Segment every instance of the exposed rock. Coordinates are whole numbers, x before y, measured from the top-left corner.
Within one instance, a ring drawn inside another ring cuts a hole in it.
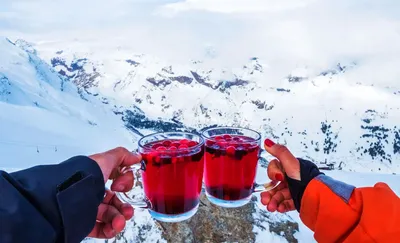
[[[136,67],[141,64],[133,60],[129,59],[126,59],[128,60],[124,60],[131,65],[135,66]]]
[[[242,207],[233,209],[229,209],[216,206],[210,203],[202,192],[198,212],[191,219],[178,223],[165,223],[151,220],[147,222],[138,223],[133,220],[129,222],[129,226],[115,238],[106,242],[110,243],[125,242],[123,243],[140,242],[150,242],[148,238],[150,232],[159,232],[167,242],[176,243],[219,243],[226,242],[249,243],[255,242],[257,234],[254,230],[256,226],[261,231],[268,230],[272,233],[286,238],[291,243],[298,243],[294,235],[298,230],[298,224],[292,220],[285,214],[273,214],[256,206],[257,197],[253,197],[250,203]],[[141,182],[140,173],[136,173],[136,186],[140,188],[143,186]],[[153,242],[162,242],[157,240]]]
[[[266,105],[266,103],[264,100],[263,102],[260,100],[252,100],[251,102],[255,105],[256,105],[258,109],[264,109]]]
[[[195,216],[185,222],[172,224],[168,223],[160,223],[163,229],[163,237],[169,242],[185,242],[189,243],[196,242],[206,243],[229,242],[255,242],[255,234],[253,231],[253,220],[252,215],[254,205],[250,203],[242,207],[234,209],[227,209],[215,206],[209,202],[203,193],[201,200],[199,210]]]
[[[175,77],[170,77],[171,80],[180,82],[181,83],[187,84],[191,84],[193,80],[194,79],[189,77],[183,76],[177,76]]]
[[[290,89],[279,88],[275,89],[279,92],[285,92],[290,93],[291,92]]]
[[[8,78],[1,73],[0,74],[0,101],[2,96],[6,96],[10,94],[11,94],[10,89],[11,84]]]
[[[17,39],[19,40],[16,40],[14,44],[27,52],[34,55],[37,55],[37,52],[35,48],[34,49],[34,44],[26,41],[22,39]]]
[[[179,131],[196,132],[196,129],[184,126],[184,125],[173,120],[169,121],[160,119],[156,120],[152,120],[147,118],[141,110],[136,107],[136,109],[130,110],[126,110],[122,118],[125,123],[125,126],[130,130],[137,133],[137,129],[150,129],[158,132],[175,131]]]
[[[296,83],[304,81],[304,80],[308,78],[294,76],[290,75],[287,77],[287,78],[290,83]]]
[[[147,78],[146,81],[147,81],[154,85],[158,87],[162,86],[165,87],[170,84],[171,84],[171,81],[169,79],[163,78],[155,79],[157,78]]]
[[[101,76],[100,74],[93,65],[93,64],[89,62],[87,58],[83,58],[72,60],[71,64],[67,64],[63,58],[59,57],[51,58],[51,65],[55,68],[59,69],[58,73],[62,76],[68,79],[72,80],[79,90],[83,89],[85,90],[98,85],[98,80]],[[92,71],[89,72],[83,67],[89,63],[88,69]]]
[[[210,88],[214,89],[214,90],[219,88],[219,87],[222,83],[223,82],[218,82],[218,84],[214,85],[211,84],[207,82],[208,81],[196,72],[192,71],[191,72],[191,73],[196,81],[200,84]]]
[[[224,82],[224,86],[222,87],[225,89],[223,90],[228,89],[234,86],[244,86],[250,83],[249,82],[249,81],[244,80],[240,79],[236,79],[232,81],[228,81]]]

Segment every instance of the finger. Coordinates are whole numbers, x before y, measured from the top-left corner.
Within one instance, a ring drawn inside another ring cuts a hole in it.
[[[108,204],[106,204],[103,203],[99,205],[98,209],[97,218],[95,218],[99,221],[106,223],[111,223],[114,218],[122,214],[113,206]]]
[[[281,213],[283,213],[295,210],[294,204],[293,200],[289,199],[291,200],[285,200],[279,204],[277,211]]]
[[[118,197],[114,196],[110,204],[112,205],[124,216],[125,220],[129,220],[130,219],[133,217],[134,211],[133,207],[129,204],[128,203],[124,203],[121,201],[120,201]]]
[[[282,181],[284,180],[284,172],[281,164],[278,160],[274,159],[268,164],[267,171],[268,176],[271,180],[275,180]]]
[[[109,239],[114,237],[118,234],[112,228],[111,224],[102,223],[100,222],[96,222],[95,226],[91,232],[88,236],[89,237],[101,239]]]
[[[277,211],[281,213],[285,213],[286,211],[286,205],[283,203],[279,204],[279,205],[277,209]]]
[[[287,186],[285,182],[281,182],[277,187],[272,190],[266,192],[262,192],[260,196],[261,196],[261,202],[263,205],[267,205],[272,197],[274,195],[278,192],[286,188],[287,188]]]
[[[127,220],[131,219],[133,217],[134,211],[133,207],[129,204],[128,203],[124,203],[121,201],[120,201],[115,192],[108,190],[106,190],[106,195],[104,199],[103,200],[103,204],[107,204],[115,207],[124,217]]]
[[[276,211],[281,203],[286,200],[289,199],[291,199],[291,196],[288,188],[287,188],[277,192],[277,193],[273,195],[270,201],[267,206],[267,209],[272,212]]]
[[[118,209],[111,205],[104,204],[100,204],[99,208],[98,209],[97,220],[104,223],[112,225],[111,226],[112,230],[113,230],[118,233],[122,231],[125,226],[126,222],[125,218],[118,210]]]
[[[287,211],[291,211],[296,210],[294,203],[295,202],[291,199],[292,200],[285,200],[284,203]]]
[[[106,153],[111,155],[114,156],[114,161],[118,161],[117,162],[116,166],[120,166],[124,167],[131,166],[138,163],[142,160],[142,158],[140,154],[128,151],[127,149],[122,147],[118,147],[118,148],[113,149],[106,152]]]
[[[289,188],[285,188],[281,190],[278,192],[283,195],[284,200],[288,200],[292,199],[292,196],[291,196]]]
[[[110,203],[112,199],[115,195],[115,193],[109,190],[106,190],[105,192],[105,196],[103,200],[103,203],[106,204],[110,204]]]
[[[268,205],[268,204],[270,201],[272,197],[275,193],[276,192],[269,191],[267,192],[262,192],[260,196],[261,196],[261,203],[264,205]]]
[[[114,179],[120,176],[121,175],[121,171],[120,167],[118,167],[114,169],[111,173],[109,177],[109,179],[113,180]]]
[[[279,144],[275,144],[275,143],[268,139],[266,139],[264,143],[266,151],[275,157],[279,159],[279,160],[282,164],[283,168],[288,176],[294,179],[300,180],[300,164],[299,162],[288,149],[284,146]]]
[[[134,182],[134,178],[133,171],[129,171],[125,173],[114,179],[112,184],[111,186],[111,190],[119,192],[126,192],[132,189],[133,187]]]
[[[119,167],[128,167],[132,165],[140,162],[142,158],[141,158],[140,154],[130,152],[124,148],[120,147],[108,151],[103,153],[96,154],[89,156],[92,159],[97,162],[101,169],[103,173],[105,183],[110,177],[112,173],[115,177],[115,169]]]

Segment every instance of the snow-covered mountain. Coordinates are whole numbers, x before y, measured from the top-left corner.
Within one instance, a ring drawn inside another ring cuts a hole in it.
[[[96,97],[78,91],[77,87],[67,79],[61,76],[48,64],[37,56],[35,50],[27,43],[20,40],[14,43],[5,38],[0,38],[0,119],[1,123],[0,130],[0,152],[2,156],[1,167],[24,167],[39,163],[53,163],[68,156],[78,153],[88,153],[106,149],[119,144],[133,147],[135,139],[125,127],[120,118],[115,116],[113,108],[104,104]]]
[[[127,130],[124,123],[115,108],[105,103],[101,98],[79,91],[75,84],[60,75],[48,64],[37,56],[36,52],[30,44],[21,40],[13,42],[5,38],[0,38],[0,168],[9,171],[26,168],[39,164],[45,164],[58,163],[70,157],[80,154],[86,155],[107,150],[114,147],[121,146],[128,148],[135,149],[138,136]],[[136,212],[138,220],[133,223],[136,230],[146,228],[147,236],[155,235],[150,239],[161,239],[161,234],[154,222],[146,212]],[[133,238],[138,237],[132,230]]]
[[[233,68],[215,66],[206,59],[177,63],[119,48],[84,49],[43,43],[36,44],[21,40],[11,41],[5,38],[0,38],[0,167],[10,171],[41,163],[55,163],[77,154],[88,154],[119,146],[135,149],[137,138],[152,131],[179,130],[197,131],[205,127],[217,125],[229,125],[250,127],[279,142],[285,143],[299,156],[310,158],[326,169],[366,172],[379,172],[383,174],[364,174],[333,171],[334,176],[357,185],[369,185],[384,178],[392,187],[400,180],[399,176],[392,175],[400,172],[400,129],[399,125],[400,89],[370,86],[349,82],[348,78],[359,65],[353,62],[336,64],[323,70],[316,70],[311,67],[300,67],[278,80],[271,78],[274,66],[254,56],[242,61],[243,65]],[[196,237],[211,240],[263,242],[312,242],[312,234],[301,223],[296,213],[282,215],[263,211],[255,202],[237,210],[215,209],[205,199],[197,215],[189,221],[173,227],[153,221],[146,211],[136,210],[134,218],[116,242],[156,242],[173,241],[180,236],[188,242],[195,242]],[[258,173],[261,180],[266,179],[262,168]],[[220,226],[214,225],[216,217]],[[393,188],[400,194],[400,187]],[[203,223],[207,231],[201,231]]]
[[[229,125],[250,127],[282,143],[287,143],[297,155],[309,158],[326,167],[346,170],[400,173],[400,139],[399,114],[400,104],[399,87],[381,87],[377,85],[365,85],[362,80],[354,82],[354,74],[363,68],[355,62],[342,63],[320,70],[310,67],[300,67],[278,80],[271,78],[274,66],[255,57],[243,61],[243,65],[232,68],[216,67],[208,59],[192,61],[185,63],[174,63],[144,54],[136,54],[128,50],[116,48],[110,48],[102,50],[84,49],[73,50],[67,46],[63,49],[45,48],[40,53],[54,68],[62,76],[71,80],[85,93],[103,96],[105,102],[115,105],[123,115],[126,125],[134,130],[149,129],[163,130],[168,129],[199,129],[214,125]]]

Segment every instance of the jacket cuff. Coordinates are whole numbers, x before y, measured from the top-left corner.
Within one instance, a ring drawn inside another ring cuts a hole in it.
[[[76,156],[56,165],[47,165],[32,167],[32,168],[12,173],[7,177],[10,182],[25,198],[29,198],[30,203],[46,218],[56,231],[59,240],[61,238],[65,242],[79,242],[85,238],[93,228],[95,224],[98,207],[104,198],[105,186],[102,171],[96,162],[88,157],[84,156]]]
[[[97,163],[88,157],[83,156],[79,156],[70,159],[62,164],[68,165],[70,167],[80,169],[75,173],[56,187],[58,192],[56,196],[59,208],[64,230],[63,234],[64,242],[79,242],[85,238],[91,231],[95,225],[98,207],[104,198],[105,190],[103,175],[101,170]]]
[[[286,175],[286,179],[288,183],[289,190],[293,199],[295,207],[296,208],[299,213],[300,211],[302,198],[307,187],[311,180],[312,180],[319,175],[323,174],[323,173],[319,171],[318,167],[313,163],[307,160],[302,159],[298,158],[298,160],[300,164],[300,175],[301,181],[300,181],[290,178]]]
[[[103,200],[105,191],[105,185],[103,175],[101,170],[98,164],[93,160],[86,156],[77,156],[69,159],[61,163],[60,166],[69,171],[68,175],[71,175],[65,179],[57,185],[57,192],[61,192],[67,189],[71,186],[89,176],[93,176],[93,186],[92,190],[98,191],[98,195],[96,195],[99,201],[99,203]]]

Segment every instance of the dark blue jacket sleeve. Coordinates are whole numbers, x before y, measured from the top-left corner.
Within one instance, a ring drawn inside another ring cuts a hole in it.
[[[85,156],[78,156],[56,165],[49,165],[39,166],[9,174],[0,170],[0,243],[15,243],[36,242],[40,243],[55,242],[78,243],[88,235],[95,225],[98,206],[103,199],[105,191],[103,175],[96,162]]]

